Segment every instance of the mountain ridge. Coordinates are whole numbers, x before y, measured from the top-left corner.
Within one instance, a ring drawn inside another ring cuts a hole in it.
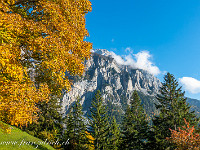
[[[74,76],[70,76],[68,77],[74,81],[71,91],[64,94],[62,101],[62,112],[66,114],[71,106],[73,104],[77,97],[81,97],[81,103],[83,107],[83,110],[87,113],[89,109],[91,101],[93,98],[97,90],[100,90],[106,104],[117,109],[116,111],[120,112],[120,114],[123,114],[126,108],[130,98],[134,90],[137,90],[140,94],[143,103],[145,104],[144,107],[147,113],[151,116],[151,114],[155,108],[154,103],[156,103],[155,95],[159,92],[159,88],[161,84],[160,80],[153,75],[144,70],[140,69],[135,69],[130,66],[118,64],[116,60],[112,57],[112,53],[104,49],[99,49],[91,51],[91,58],[85,61],[85,71],[82,77]],[[200,107],[200,101],[199,104]]]

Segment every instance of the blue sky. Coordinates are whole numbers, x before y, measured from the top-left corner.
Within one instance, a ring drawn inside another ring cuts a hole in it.
[[[150,56],[149,60],[153,66],[159,68],[160,72],[156,76],[162,80],[164,72],[169,72],[175,75],[175,76],[183,86],[186,91],[186,96],[199,99],[200,101],[200,0],[194,0],[191,1],[187,0],[125,0],[91,0],[93,10],[86,15],[86,27],[88,30],[90,35],[86,40],[93,43],[93,49],[106,49],[122,56],[126,55],[127,56],[131,55],[134,57],[139,53],[146,51]]]

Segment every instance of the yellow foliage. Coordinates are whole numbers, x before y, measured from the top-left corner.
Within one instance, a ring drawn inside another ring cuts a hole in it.
[[[84,41],[85,37],[89,35],[85,27],[85,14],[89,11],[91,11],[91,4],[89,0],[37,0],[33,1],[25,0],[1,0],[0,3],[0,121],[6,122],[12,125],[18,125],[22,126],[37,120],[37,114],[38,110],[35,104],[39,101],[49,101],[49,94],[60,95],[60,90],[65,89],[70,90],[71,83],[65,75],[66,70],[73,75],[82,75],[84,68],[84,60],[90,58],[90,51],[92,47],[91,43]],[[29,71],[31,70],[35,70],[34,80],[31,82]]]
[[[95,139],[91,134],[86,131],[86,136],[88,139],[90,144],[88,144],[85,146],[89,149],[87,150],[94,150],[95,149],[94,145],[94,141]]]

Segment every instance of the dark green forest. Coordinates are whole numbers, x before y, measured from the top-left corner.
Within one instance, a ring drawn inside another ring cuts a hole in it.
[[[63,118],[59,111],[61,106],[53,99],[47,103],[42,103],[38,104],[42,111],[39,115],[39,122],[34,124],[29,124],[24,130],[30,134],[35,136],[43,140],[47,139],[50,141],[58,141],[63,144],[66,140],[68,144],[52,145],[55,149],[65,149],[69,150],[90,149],[104,150],[111,149],[109,150],[125,149],[129,150],[136,149],[142,149],[146,150],[151,149],[159,150],[170,149],[177,149],[184,145],[177,144],[177,141],[170,140],[172,135],[172,131],[178,131],[179,128],[184,130],[185,120],[196,129],[195,134],[198,134],[199,128],[199,120],[195,112],[197,110],[198,106],[191,108],[187,102],[193,100],[185,98],[184,94],[173,74],[167,73],[164,77],[164,81],[159,93],[156,97],[147,96],[142,93],[137,91],[133,91],[129,104],[127,99],[121,97],[122,108],[117,107],[108,100],[107,102],[102,98],[101,91],[97,90],[94,98],[91,103],[89,112],[85,117],[84,115],[82,106],[80,103],[80,98],[77,98],[74,104],[70,106],[68,114]]]

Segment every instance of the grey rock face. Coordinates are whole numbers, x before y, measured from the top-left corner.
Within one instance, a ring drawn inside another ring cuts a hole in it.
[[[119,65],[112,57],[110,52],[106,50],[96,50],[91,54],[91,58],[85,62],[85,71],[84,75],[80,78],[81,77],[70,77],[75,80],[70,92],[64,94],[62,101],[62,109],[64,114],[67,111],[70,105],[75,101],[78,96],[82,99],[81,102],[85,111],[87,111],[90,106],[90,103],[95,94],[96,90],[100,90],[103,95],[103,99],[104,98],[106,102],[108,99],[112,101],[112,103],[120,106],[121,105],[120,101],[120,97],[123,95],[129,99],[134,89],[135,90],[140,91],[146,95],[153,96],[158,93],[161,84],[159,80],[151,74],[146,71],[139,69],[133,69],[129,66]]]

